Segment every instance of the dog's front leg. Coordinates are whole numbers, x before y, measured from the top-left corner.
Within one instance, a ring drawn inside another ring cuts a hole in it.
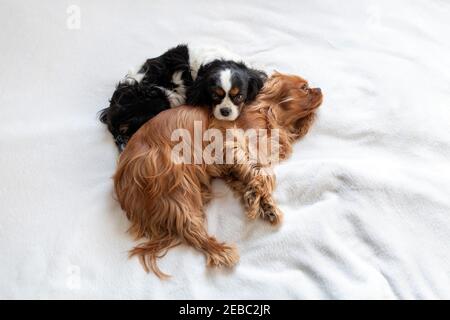
[[[252,219],[259,217],[269,221],[273,224],[277,224],[281,222],[282,218],[282,214],[276,205],[273,199],[272,194],[275,184],[275,177],[271,169],[267,167],[263,167],[259,166],[247,156],[244,148],[238,145],[232,145],[229,151],[234,153],[234,163],[225,165],[225,169],[222,177],[230,188],[240,197],[246,209],[247,216]]]
[[[226,183],[241,199],[246,209],[247,216],[251,219],[255,219],[259,217],[269,221],[273,224],[279,224],[282,220],[282,214],[276,205],[272,195],[275,182],[275,176],[263,168],[254,168],[243,164],[231,167],[229,173],[225,178]]]

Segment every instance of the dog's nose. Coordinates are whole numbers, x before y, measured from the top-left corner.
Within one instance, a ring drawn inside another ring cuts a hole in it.
[[[317,94],[321,94],[322,93],[321,88],[315,88],[311,90],[313,91],[313,92]]]
[[[225,117],[230,115],[231,111],[231,109],[229,108],[221,108],[220,111],[221,115]]]

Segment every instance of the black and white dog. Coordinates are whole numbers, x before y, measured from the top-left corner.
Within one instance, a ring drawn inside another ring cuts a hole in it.
[[[135,72],[129,72],[125,78],[120,81],[110,101],[110,106],[100,111],[100,120],[107,125],[115,140],[117,146],[121,152],[133,134],[147,121],[163,110],[185,104],[211,107],[214,116],[218,119],[226,121],[233,121],[239,116],[241,108],[247,103],[253,100],[262,87],[267,76],[264,72],[247,67],[236,55],[226,50],[215,47],[196,47],[184,45],[180,45],[169,50],[159,57],[149,59]]]

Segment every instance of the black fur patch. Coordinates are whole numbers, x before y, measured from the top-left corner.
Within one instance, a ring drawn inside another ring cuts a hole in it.
[[[171,107],[165,93],[158,86],[139,84],[133,85],[119,85],[116,89],[110,101],[110,106],[100,111],[100,121],[106,124],[113,136],[116,144],[121,152],[128,141],[135,132],[146,122],[162,111]]]
[[[135,132],[146,122],[162,111],[170,108],[170,104],[166,94],[160,87],[170,90],[176,89],[176,84],[172,83],[172,77],[175,72],[183,70],[182,77],[185,86],[190,86],[192,83],[192,77],[190,72],[188,47],[185,45],[180,45],[171,49],[158,57],[149,59],[144,63],[139,72],[145,74],[141,82],[130,84],[119,84],[116,89],[110,101],[110,106],[100,111],[100,121],[107,124],[109,130],[113,136],[119,151],[122,151],[128,141]]]
[[[140,73],[146,73],[141,83],[146,84],[155,84],[168,89],[173,89],[172,76],[176,71],[183,71],[183,75],[182,78],[186,86],[190,86],[193,80],[190,72],[189,59],[189,54],[187,45],[178,45],[177,47],[170,49],[160,56],[155,58],[148,59],[141,68]]]

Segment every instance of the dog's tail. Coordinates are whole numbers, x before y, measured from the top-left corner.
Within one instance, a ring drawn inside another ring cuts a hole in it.
[[[175,236],[167,235],[157,239],[149,240],[137,246],[130,251],[129,257],[138,256],[139,259],[143,267],[147,273],[151,271],[157,276],[161,279],[166,279],[171,276],[162,272],[159,268],[156,262],[158,258],[162,258],[167,254],[168,250],[172,248],[181,244],[181,240]]]

